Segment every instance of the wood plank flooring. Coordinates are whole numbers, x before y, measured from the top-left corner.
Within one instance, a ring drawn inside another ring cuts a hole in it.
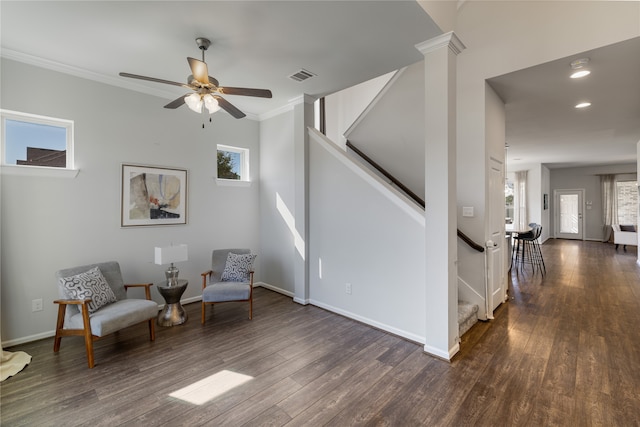
[[[30,353],[34,360],[24,371],[0,384],[0,419],[2,426],[351,426],[640,426],[640,268],[636,263],[636,248],[616,252],[612,244],[551,240],[542,246],[548,274],[513,272],[509,290],[510,300],[497,309],[494,321],[477,323],[462,339],[461,350],[450,364],[423,354],[422,346],[312,306],[301,306],[283,296],[262,288],[255,289],[254,320],[248,321],[246,304],[230,303],[209,311],[205,327],[199,323],[200,303],[186,306],[190,318],[185,325],[169,328],[158,327],[156,342],[149,342],[145,325],[134,326],[95,343],[96,368],[87,369],[82,338],[64,338],[59,355],[52,352],[53,338],[9,348]],[[203,403],[191,403],[169,395],[225,370],[253,377],[249,381]]]

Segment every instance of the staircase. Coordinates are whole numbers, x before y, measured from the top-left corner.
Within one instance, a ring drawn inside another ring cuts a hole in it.
[[[478,320],[478,305],[469,303],[464,301],[458,301],[458,313],[459,335],[460,337],[470,329]]]

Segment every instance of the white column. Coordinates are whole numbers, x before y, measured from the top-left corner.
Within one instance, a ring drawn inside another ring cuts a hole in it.
[[[425,71],[425,142],[426,146],[425,181],[426,285],[426,333],[424,351],[449,361],[459,349],[457,313],[457,233],[456,158],[456,57],[465,47],[452,31],[415,46],[424,55]]]
[[[308,257],[309,217],[308,213],[309,197],[308,191],[309,187],[309,140],[307,128],[314,126],[314,106],[315,98],[304,94],[296,102],[294,109],[294,160],[295,164],[294,175],[294,209],[293,213],[295,224],[294,277],[295,282],[294,301],[304,305],[309,303],[309,262]]]

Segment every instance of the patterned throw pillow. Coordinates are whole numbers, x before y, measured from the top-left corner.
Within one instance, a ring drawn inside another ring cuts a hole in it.
[[[89,313],[93,313],[101,307],[113,302],[117,301],[116,297],[98,267],[94,268],[86,272],[78,274],[74,276],[59,279],[61,284],[64,288],[71,299],[81,299],[90,298],[93,300],[88,303],[88,307]]]
[[[228,255],[223,273],[220,280],[224,281],[243,282],[249,280],[249,273],[252,269],[252,264],[257,255],[253,254],[237,254],[229,252]]]

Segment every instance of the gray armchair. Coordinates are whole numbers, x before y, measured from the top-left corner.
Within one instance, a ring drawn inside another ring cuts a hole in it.
[[[58,305],[58,312],[54,345],[54,352],[59,352],[62,336],[84,336],[89,369],[94,367],[93,341],[124,328],[142,322],[148,322],[151,342],[155,339],[155,319],[158,313],[158,305],[150,298],[150,287],[153,283],[141,284],[124,284],[119,264],[114,261],[58,270],[56,274],[60,299],[53,302]],[[127,299],[126,290],[131,287],[144,287],[146,299]]]
[[[254,272],[252,265],[256,255],[251,254],[249,249],[222,249],[212,251],[212,259],[211,270],[201,274],[203,291],[202,300],[202,324],[205,324],[206,306],[224,302],[239,301],[249,302],[249,319],[252,320],[252,293]]]

